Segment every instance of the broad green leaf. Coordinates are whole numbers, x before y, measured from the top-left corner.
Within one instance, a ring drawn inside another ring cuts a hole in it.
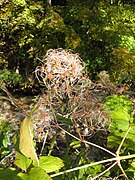
[[[28,174],[28,176],[27,180],[51,180],[51,178],[44,170],[39,167],[35,167],[33,168],[32,168]]]
[[[121,119],[115,119],[114,123],[113,121],[112,124],[110,126],[110,130],[116,128],[119,130],[121,130],[125,132],[125,130],[126,132],[129,126],[129,124],[127,120]]]
[[[130,119],[130,114],[128,114],[128,113],[125,109],[125,111],[121,109],[119,109],[112,111],[110,114],[110,116],[112,119],[124,121],[123,120],[129,121]]]
[[[115,127],[116,125],[118,129],[122,129],[123,131],[127,130],[128,127],[130,122],[132,119],[131,113],[132,111],[132,105],[131,101],[129,101],[126,97],[122,95],[123,96],[118,96],[114,95],[116,96],[111,96],[107,97],[107,101],[105,105],[105,106],[111,119],[112,119],[112,123]],[[115,126],[114,124],[115,122]]]
[[[16,169],[14,168],[8,168],[6,169],[0,169],[0,180],[15,180],[13,179],[18,180],[23,180],[21,178],[16,175],[20,172]]]
[[[48,173],[61,169],[64,165],[62,160],[60,158],[51,156],[42,156],[39,158],[40,168],[44,169],[47,173]],[[36,164],[34,161],[34,166],[36,166]]]
[[[123,95],[119,96],[113,95],[115,96],[110,96],[105,100],[107,100],[105,105],[107,109],[109,115],[112,120],[112,121],[109,128],[110,133],[108,137],[108,146],[111,147],[118,146],[128,129],[129,125],[130,126],[132,127],[126,137],[126,139],[123,145],[124,147],[128,147],[130,149],[134,150],[135,138],[135,133],[134,129],[135,125],[133,122],[133,118],[131,113],[132,111],[132,102],[129,100],[124,96]],[[130,147],[129,145],[130,142]],[[133,124],[130,124],[131,123]]]
[[[30,120],[27,116],[23,121],[22,123],[21,121],[20,133],[20,137],[19,148],[22,154],[29,158],[30,158],[35,161],[39,162],[39,161],[36,154],[33,143],[33,129],[31,119]]]
[[[21,177],[21,180],[26,180],[28,178],[28,174],[20,172],[20,173],[17,174],[17,177],[14,178],[14,180],[19,180]]]
[[[14,164],[18,167],[25,171],[26,171],[32,162],[32,160],[25,156],[17,152],[16,155],[15,161]]]

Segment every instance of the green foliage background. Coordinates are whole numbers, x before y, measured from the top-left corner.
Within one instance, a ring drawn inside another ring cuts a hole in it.
[[[97,0],[88,1],[90,0],[66,0],[62,1],[58,0],[57,2],[52,0],[50,5],[47,1],[41,0],[37,1],[33,0],[2,0],[0,4],[1,6],[1,18],[0,22],[2,30],[1,37],[1,51],[0,68],[5,71],[18,72],[18,75],[23,78],[23,87],[32,87],[35,83],[33,75],[35,68],[39,63],[38,58],[42,59],[48,49],[53,48],[66,48],[71,49],[78,53],[85,62],[87,70],[92,80],[95,79],[97,74],[101,71],[104,70],[108,71],[113,81],[117,83],[121,83],[125,82],[134,86],[135,62],[135,17],[135,10],[134,1],[120,0],[121,1],[109,0],[103,1]],[[10,86],[14,86],[16,83],[7,79],[4,79],[5,83],[10,81]],[[120,47],[122,51],[117,51]]]

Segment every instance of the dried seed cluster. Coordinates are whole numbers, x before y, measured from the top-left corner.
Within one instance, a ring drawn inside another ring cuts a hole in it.
[[[101,110],[98,102],[99,102],[97,98],[91,89],[95,86],[88,77],[84,70],[84,64],[78,55],[66,50],[60,49],[50,49],[45,56],[41,62],[41,65],[36,68],[35,73],[37,78],[39,82],[44,84],[48,90],[43,94],[38,103],[38,107],[33,115],[38,119],[37,124],[38,129],[42,129],[41,126],[45,127],[48,122],[50,123],[57,120],[56,115],[60,114],[63,116],[69,117],[72,121],[72,127],[80,136],[91,135],[93,130],[96,128],[102,128],[107,120],[107,118]],[[41,116],[37,117],[40,111],[42,111]],[[45,122],[50,116],[49,121]]]
[[[55,92],[53,93],[59,94],[60,89],[65,93],[69,94],[70,92],[71,87],[75,85],[73,84],[79,83],[83,75],[84,65],[84,64],[78,55],[79,54],[74,54],[70,51],[65,50],[61,49],[52,49],[48,50],[46,55],[41,62],[42,63],[41,66],[38,66],[35,71],[36,76],[40,83],[42,82],[47,86],[48,90],[51,90]]]

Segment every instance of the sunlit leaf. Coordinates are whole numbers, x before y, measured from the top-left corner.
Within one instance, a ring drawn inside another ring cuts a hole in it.
[[[33,141],[33,131],[32,133],[33,129],[31,119],[30,120],[27,116],[23,121],[22,123],[21,121],[20,133],[20,137],[19,148],[21,152],[21,153],[27,157],[31,158],[33,160],[38,162],[38,159],[34,148]]]
[[[108,141],[107,143],[109,147],[114,147],[118,146],[128,129],[130,125],[131,128],[126,137],[126,139],[123,145],[123,146],[133,150],[135,149],[135,133],[134,128],[135,130],[135,124],[133,123],[132,108],[132,102],[122,95],[121,96],[113,95],[115,96],[111,96],[107,97],[106,105],[105,105],[107,109],[109,115],[112,120],[109,129],[110,132],[108,137]]]
[[[79,141],[74,141],[70,143],[70,146],[74,149],[81,147],[81,142]]]
[[[14,164],[18,167],[25,171],[26,171],[32,162],[32,160],[25,156],[17,152],[16,153],[16,158]]]
[[[51,180],[51,178],[44,170],[39,167],[35,167],[33,168],[32,168],[28,174],[28,179],[26,180]]]
[[[8,138],[4,138],[6,139],[3,139],[3,145],[6,149],[8,146]]]
[[[48,173],[61,169],[64,165],[62,160],[60,158],[51,156],[42,156],[39,158],[40,166],[40,167],[46,171]],[[34,166],[36,166],[36,164],[34,161]]]

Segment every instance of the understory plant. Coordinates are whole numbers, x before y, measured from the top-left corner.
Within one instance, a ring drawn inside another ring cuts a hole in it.
[[[111,95],[117,92],[116,89],[109,80],[107,74],[102,73],[102,82],[93,83],[84,71],[84,65],[79,56],[71,51],[60,49],[50,49],[42,60],[40,60],[41,64],[36,68],[35,73],[38,80],[43,86],[43,93],[33,105],[27,113],[26,111],[24,120],[19,122],[19,136],[16,132],[16,141],[11,141],[10,152],[4,152],[1,161],[0,179],[5,180],[10,178],[20,180],[26,180],[30,179],[34,180],[39,179],[76,179],[109,179],[134,179],[135,175],[134,171],[135,167],[134,158],[135,158],[134,145],[135,144],[134,139],[135,135],[134,131],[135,125],[135,119],[132,101],[123,95]],[[1,128],[3,136],[2,142],[6,142],[6,135],[10,130],[11,123],[7,124],[7,129]],[[11,164],[6,165],[7,159],[12,159]],[[2,153],[5,150],[1,149]]]

